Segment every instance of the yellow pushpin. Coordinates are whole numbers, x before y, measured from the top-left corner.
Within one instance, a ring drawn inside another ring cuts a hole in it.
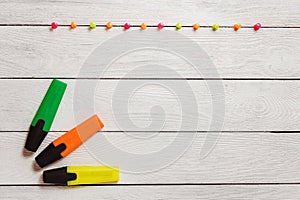
[[[212,26],[212,30],[215,31],[219,29],[219,24],[213,24]]]
[[[90,29],[95,29],[97,25],[95,24],[97,23],[91,22],[90,23]]]

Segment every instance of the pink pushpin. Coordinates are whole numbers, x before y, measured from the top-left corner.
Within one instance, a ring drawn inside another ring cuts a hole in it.
[[[157,26],[158,29],[163,29],[164,27],[164,25],[161,21]]]
[[[58,26],[59,25],[55,22],[52,22],[51,25],[52,29],[56,29]]]
[[[124,26],[125,31],[126,30],[130,29],[130,27],[131,27],[129,23],[125,23]]]

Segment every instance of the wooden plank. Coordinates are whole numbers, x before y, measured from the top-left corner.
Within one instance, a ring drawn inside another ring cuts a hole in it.
[[[218,126],[212,126],[218,120],[223,120],[223,131],[295,131],[300,130],[300,108],[298,103],[300,99],[299,93],[300,81],[223,81],[225,100],[225,117],[222,113],[222,91],[215,89],[214,94],[211,89],[218,87],[219,81],[189,80],[100,80],[63,80],[68,83],[68,87],[51,130],[56,131],[66,131],[96,112],[101,117],[105,124],[104,131],[111,131],[195,131],[219,131]],[[15,80],[0,80],[1,101],[0,106],[1,131],[27,131],[29,126],[51,80]],[[215,98],[220,98],[219,102],[213,102]],[[193,128],[196,122],[199,128]]]
[[[143,21],[149,24],[156,24],[160,21],[164,21],[167,24],[173,25],[179,21],[186,25],[190,25],[196,22],[200,22],[201,24],[210,25],[214,23],[229,25],[239,22],[245,25],[251,25],[257,22],[261,22],[266,25],[273,26],[290,26],[299,25],[299,12],[300,5],[298,0],[286,0],[288,1],[275,0],[271,3],[267,0],[242,1],[234,0],[229,3],[218,0],[210,1],[200,0],[185,0],[176,2],[168,0],[163,2],[157,0],[149,2],[125,1],[127,2],[117,0],[111,1],[99,1],[93,0],[88,2],[82,1],[48,1],[36,3],[32,0],[28,1],[21,0],[17,1],[7,1],[1,2],[1,14],[0,19],[1,23],[49,23],[54,20],[64,24],[69,24],[72,20],[82,24],[87,24],[91,21],[104,24],[108,21],[115,23],[122,24],[127,21],[136,24],[142,23]]]
[[[104,187],[78,187],[74,188],[54,187],[31,187],[27,186],[23,187],[9,187],[1,186],[0,189],[2,197],[6,199],[18,199],[31,200],[33,195],[40,199],[53,199],[53,195],[58,200],[64,200],[69,198],[76,199],[81,199],[92,200],[96,198],[103,199],[181,199],[205,199],[209,200],[222,199],[226,200],[239,199],[296,199],[300,197],[299,186],[297,185],[276,185],[274,186],[158,186],[143,186],[121,187],[106,186]]]
[[[161,67],[158,73],[149,65],[164,66],[178,73],[182,78],[300,78],[300,71],[298,67],[300,63],[299,57],[293,55],[300,54],[300,29],[265,29],[255,33],[250,29],[241,29],[238,33],[228,28],[215,32],[209,29],[204,29],[194,32],[190,29],[180,30],[177,35],[172,28],[167,28],[161,32],[157,32],[155,28],[145,31],[130,31],[123,34],[122,28],[117,28],[107,31],[103,27],[90,31],[85,27],[71,31],[66,26],[55,31],[49,31],[49,27],[0,27],[0,34],[0,67],[0,78],[15,77],[65,77],[98,78],[99,76],[107,78],[119,78],[129,74],[132,70],[142,66],[150,66],[139,74],[131,74],[130,78],[151,77],[169,78],[173,76],[168,71]],[[180,47],[180,52],[164,51],[157,48],[150,49],[151,45],[163,39],[166,47],[171,48],[174,44]],[[99,58],[88,65],[88,70],[84,66],[91,53],[98,47],[102,51],[98,54]],[[119,48],[128,45],[128,53],[120,55]],[[110,64],[107,68],[104,59],[112,56]],[[190,64],[193,59],[198,63],[197,69],[200,73]],[[139,49],[130,52],[132,44],[138,44]],[[199,45],[196,49],[190,45]],[[217,68],[218,74],[214,73]],[[212,62],[214,66],[207,63]],[[137,37],[132,38],[132,34]],[[184,59],[179,56],[184,56]]]
[[[165,153],[162,149],[177,145],[176,148],[181,149],[186,148],[186,141],[193,136],[189,133],[179,133],[173,132],[156,134],[144,132],[126,134],[118,132],[104,132],[98,133],[85,144],[65,158],[44,168],[49,169],[60,167],[67,165],[115,165],[120,166],[121,171],[119,184],[152,184],[181,183],[195,183],[199,184],[214,183],[233,183],[237,184],[246,183],[300,183],[299,158],[300,133],[262,133],[252,132],[248,133],[238,132],[221,134],[217,143],[209,154],[204,158],[200,159],[203,144],[207,135],[204,133],[199,133],[194,137],[192,145],[185,151],[181,152],[177,155]],[[41,175],[43,170],[34,169],[34,157],[52,141],[63,133],[49,133],[45,140],[35,155],[29,155],[22,152],[27,134],[24,132],[1,132],[0,153],[1,157],[0,174],[1,175],[0,184],[42,184]],[[150,159],[138,162],[140,155]],[[156,160],[162,163],[167,163],[163,166],[158,164],[154,166]],[[172,142],[176,139],[182,141],[174,145]],[[120,150],[119,154],[116,154],[116,148]],[[135,138],[136,135],[142,136],[142,138]],[[168,158],[172,155],[173,162]],[[144,170],[148,164],[147,173]],[[112,160],[108,157],[114,157]]]

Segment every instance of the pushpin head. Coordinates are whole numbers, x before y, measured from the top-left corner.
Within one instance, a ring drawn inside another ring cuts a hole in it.
[[[130,29],[131,25],[129,23],[125,23],[124,26],[124,30],[126,30]]]
[[[96,27],[96,23],[92,22],[90,22],[90,29],[95,29]]]
[[[194,31],[198,30],[200,26],[198,23],[194,24],[193,27]]]
[[[212,30],[215,31],[217,31],[219,28],[219,24],[213,24],[212,26]]]
[[[234,24],[233,28],[236,32],[237,31],[241,28],[241,24]]]
[[[261,24],[260,23],[256,23],[253,28],[254,28],[255,31],[257,31],[261,28]]]
[[[75,22],[71,22],[70,27],[71,29],[75,29],[77,26]]]
[[[107,22],[106,25],[106,29],[111,29],[113,26],[111,22]]]
[[[142,30],[145,30],[147,27],[148,26],[144,23],[142,23],[140,27],[141,27]]]
[[[160,30],[164,28],[164,25],[161,21],[157,26],[158,29]]]
[[[178,30],[182,28],[182,25],[179,23],[176,24],[176,29]]]
[[[52,30],[53,29],[57,29],[58,27],[58,23],[56,22],[52,22],[51,25]]]

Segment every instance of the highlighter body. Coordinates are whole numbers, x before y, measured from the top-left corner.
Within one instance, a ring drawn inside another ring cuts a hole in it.
[[[88,119],[66,133],[55,140],[44,149],[35,159],[37,163],[40,167],[43,167],[55,161],[67,156],[69,154],[81,145],[81,144],[92,136],[103,128],[104,126],[103,124],[97,115],[94,115]]]
[[[38,110],[35,115],[31,124],[25,145],[25,149],[29,151],[36,152],[38,148],[50,130],[52,124],[62,99],[67,86],[67,84],[58,80],[54,79],[50,85],[45,95],[41,104],[40,105]]]
[[[119,179],[119,167],[115,166],[69,166],[65,167],[59,168],[43,171],[43,181],[46,183],[51,183],[70,186],[75,185],[97,184],[106,183],[113,183],[118,181]]]

